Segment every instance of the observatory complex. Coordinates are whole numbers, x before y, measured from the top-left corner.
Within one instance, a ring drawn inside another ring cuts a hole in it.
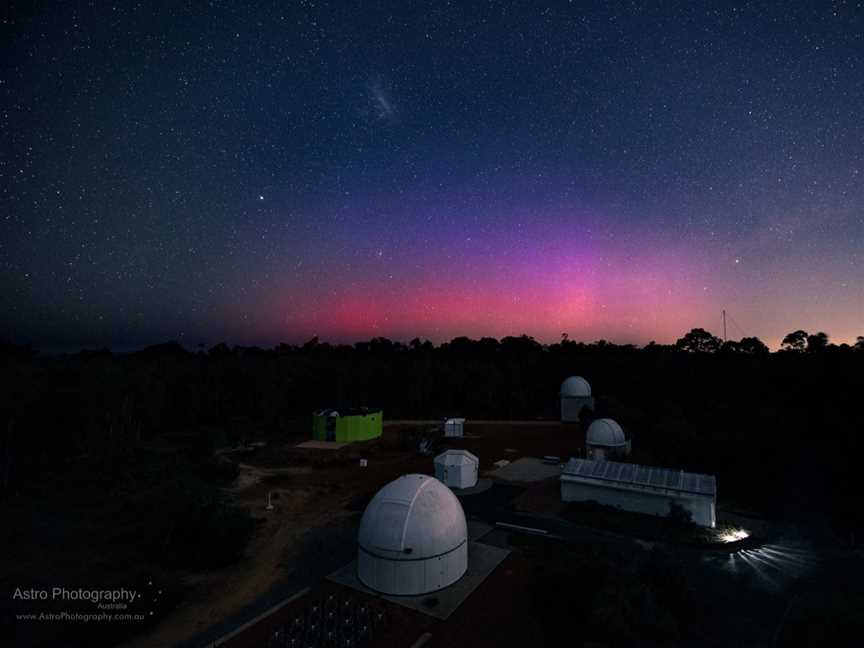
[[[364,585],[378,592],[391,595],[418,595],[436,591],[457,582],[465,573],[468,565],[468,538],[466,518],[460,502],[448,487],[435,478],[418,474],[403,475],[386,485],[376,494],[367,507],[361,520],[358,538],[357,576]]]
[[[579,422],[582,409],[586,407],[594,409],[594,400],[591,394],[591,388],[587,380],[579,376],[571,376],[562,383],[560,393],[561,421],[565,423],[574,423]]]

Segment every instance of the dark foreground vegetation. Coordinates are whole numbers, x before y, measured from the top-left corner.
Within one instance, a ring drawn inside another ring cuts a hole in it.
[[[567,340],[545,347],[527,336],[473,341],[463,337],[438,346],[415,340],[407,346],[381,338],[351,346],[334,346],[313,340],[301,346],[281,345],[273,350],[220,345],[193,353],[172,342],[127,354],[93,351],[54,356],[7,344],[0,349],[3,383],[0,428],[0,544],[11,549],[4,558],[2,584],[5,607],[9,588],[48,586],[59,580],[100,585],[156,580],[164,585],[163,607],[183,595],[177,579],[181,571],[230,564],[242,551],[255,523],[223,498],[220,488],[234,477],[233,464],[220,461],[215,449],[263,439],[308,436],[310,412],[320,407],[382,406],[386,419],[418,419],[457,415],[478,419],[556,419],[559,388],[562,379],[576,373],[590,380],[596,399],[596,416],[612,416],[631,434],[636,461],[716,474],[722,503],[803,522],[832,541],[854,547],[863,537],[860,431],[864,430],[864,339],[854,346],[832,346],[824,334],[791,333],[780,352],[771,353],[755,338],[725,344],[697,328],[674,345],[618,346],[608,343],[582,344]],[[657,631],[661,637],[673,620],[663,620]],[[4,610],[6,625],[14,608]]]
[[[626,552],[617,547],[592,544],[567,545],[532,536],[520,536],[517,551],[525,556],[531,574],[520,581],[526,609],[514,611],[526,620],[518,629],[520,641],[508,644],[508,638],[502,638],[501,645],[514,645],[659,646],[813,646],[817,645],[858,646],[864,623],[860,614],[862,590],[855,578],[861,577],[864,561],[855,557],[822,565],[814,577],[805,578],[782,596],[774,598],[754,593],[744,576],[719,575],[687,566],[669,550],[656,547],[639,553]]]

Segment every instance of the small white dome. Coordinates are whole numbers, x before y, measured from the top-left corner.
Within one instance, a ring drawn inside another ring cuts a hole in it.
[[[562,383],[560,394],[563,397],[587,398],[591,396],[591,389],[589,383],[583,378],[579,376],[571,376]]]
[[[463,509],[458,499],[449,488],[433,477],[417,474],[409,474],[401,477],[384,486],[375,496],[367,507],[361,521],[358,539],[360,547],[376,555],[394,560],[414,560],[440,555],[451,551],[467,541],[467,525]]]
[[[606,418],[594,420],[588,428],[586,439],[586,445],[610,447],[621,447],[626,445],[626,438],[622,429],[618,423],[612,419]]]

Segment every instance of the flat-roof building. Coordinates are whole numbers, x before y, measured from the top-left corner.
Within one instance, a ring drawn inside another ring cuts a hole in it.
[[[628,511],[668,517],[676,505],[690,514],[692,522],[701,526],[714,528],[716,523],[716,480],[714,476],[656,467],[643,466],[627,463],[573,458],[565,465],[560,479],[562,500],[566,502],[585,501],[595,501],[604,505]]]
[[[346,442],[366,440],[381,437],[383,426],[383,413],[381,409],[364,408],[339,409],[324,409],[313,413],[313,439],[321,441],[327,441]]]

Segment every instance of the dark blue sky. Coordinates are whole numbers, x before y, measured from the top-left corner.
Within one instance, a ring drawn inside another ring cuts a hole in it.
[[[734,314],[738,334],[757,335],[772,344],[794,328],[819,329],[842,341],[864,334],[864,13],[861,3],[324,3],[171,3],[13,3],[2,10],[0,198],[0,336],[46,348],[129,347],[164,340],[269,344],[312,336],[348,341],[382,334],[398,338],[531,334],[543,340],[604,338],[624,342],[670,341],[695,325],[717,330],[722,307]]]

